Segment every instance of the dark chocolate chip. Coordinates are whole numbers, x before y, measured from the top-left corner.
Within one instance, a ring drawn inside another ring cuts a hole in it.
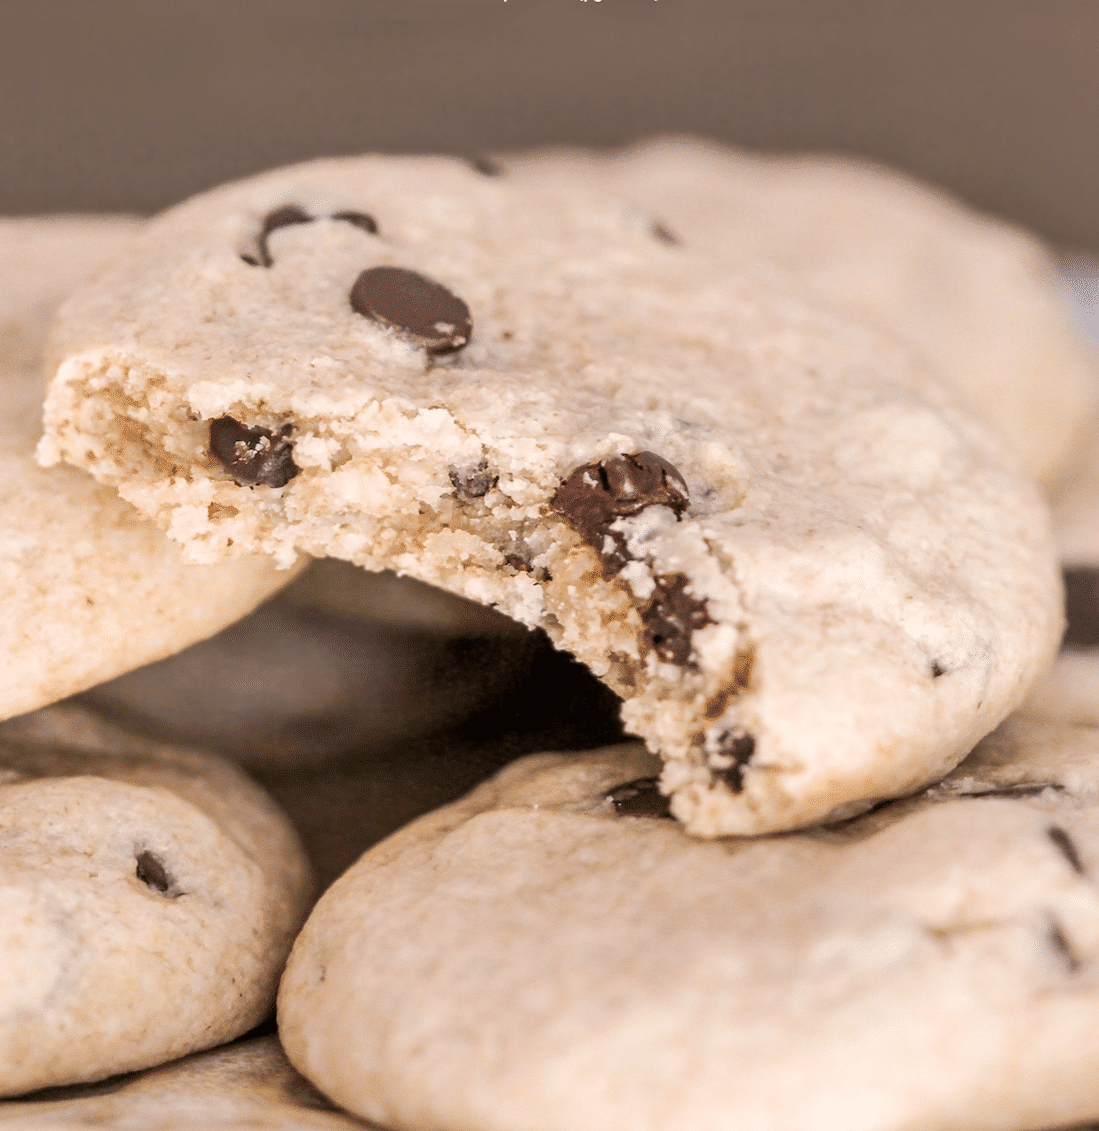
[[[649,818],[672,818],[668,798],[659,791],[659,777],[648,777],[621,784],[610,790],[607,795],[618,815]]]
[[[241,258],[251,265],[268,267],[272,266],[273,261],[268,248],[268,237],[275,231],[285,227],[312,222],[314,218],[297,205],[287,205],[268,214],[265,218],[256,241],[256,254],[242,254]]]
[[[1051,917],[1047,932],[1049,943],[1059,959],[1071,974],[1075,972],[1080,968],[1080,962],[1073,950],[1060,924]]]
[[[379,266],[362,271],[349,294],[351,306],[357,313],[402,332],[431,354],[443,354],[457,350],[468,344],[472,331],[472,321],[467,305],[443,286],[414,271],[399,267]]]
[[[347,222],[370,234],[377,234],[379,229],[376,220],[369,214],[356,211],[344,210],[333,214],[331,218],[340,221]]]
[[[728,767],[714,771],[716,776],[726,783],[734,793],[739,793],[743,790],[744,779],[748,765],[755,752],[755,737],[749,734],[729,734],[723,736],[718,745],[718,753],[733,760]]]
[[[490,470],[487,461],[483,460],[475,468],[462,470],[450,469],[449,477],[457,493],[461,497],[468,499],[481,498],[498,483],[498,475]]]
[[[1093,567],[1064,568],[1063,575],[1065,590],[1065,607],[1067,626],[1062,642],[1064,646],[1087,648],[1099,647],[1099,568]]]
[[[1058,826],[1051,826],[1046,830],[1049,838],[1071,867],[1078,875],[1085,875],[1085,870],[1076,845],[1065,830]]]
[[[938,661],[932,661],[931,666],[931,677],[936,679],[947,673],[947,669]]]
[[[282,487],[300,472],[293,459],[293,444],[288,438],[291,426],[285,425],[278,436],[265,428],[245,426],[228,415],[212,420],[210,427],[210,451],[222,464],[239,486],[263,485],[273,487]]]
[[[677,235],[669,229],[666,225],[659,221],[654,221],[650,227],[650,231],[654,238],[664,243],[671,245],[679,245],[681,242]]]
[[[478,154],[471,154],[466,159],[470,166],[477,172],[485,176],[492,177],[497,177],[502,175],[503,171],[500,166],[485,156]]]
[[[661,661],[682,666],[689,665],[691,653],[691,638],[694,631],[714,622],[708,615],[705,601],[690,596],[686,591],[688,579],[681,573],[659,575],[655,578],[656,586],[654,593],[639,612],[644,628],[644,639]]]
[[[643,451],[615,457],[578,468],[566,478],[550,500],[550,509],[562,516],[601,557],[605,579],[613,576],[621,570],[628,560],[624,537],[607,529],[617,518],[630,516],[651,505],[667,505],[679,518],[689,505],[689,492],[682,476],[672,464],[655,453]]]
[[[172,885],[172,881],[161,859],[149,850],[142,850],[136,857],[137,864],[135,873],[138,879],[149,887],[161,893],[167,892]]]

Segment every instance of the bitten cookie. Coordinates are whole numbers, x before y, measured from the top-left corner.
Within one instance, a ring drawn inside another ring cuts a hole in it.
[[[797,826],[918,787],[946,772],[1019,701],[1056,646],[1061,622],[1059,583],[1041,500],[996,441],[900,343],[818,307],[772,267],[748,264],[734,272],[631,223],[621,200],[570,185],[515,185],[448,159],[365,158],[300,166],[213,191],[153,221],[123,260],[68,304],[59,323],[41,459],[83,465],[154,519],[198,562],[261,550],[288,564],[300,551],[408,573],[541,627],[624,698],[623,721],[667,761],[662,780],[676,815],[698,834],[754,833]]]
[[[655,783],[660,764],[636,745],[573,755],[541,755],[517,762],[463,801],[423,818],[373,849],[323,896],[297,940],[279,991],[280,1036],[292,1062],[331,1099],[355,1113],[407,1131],[695,1131],[736,1127],[737,1131],[984,1131],[1064,1126],[1099,1115],[1099,890],[1099,739],[1095,731],[1017,722],[1005,724],[938,786],[841,824],[771,838],[698,841],[672,822]]]
[[[0,1126],[8,1131],[71,1131],[75,1128],[102,1127],[150,1131],[306,1131],[369,1131],[366,1124],[333,1109],[287,1062],[275,1036],[246,1040],[133,1076],[87,1087],[57,1088],[24,1100],[0,1101]]]
[[[260,1022],[271,1006],[282,963],[307,906],[311,881],[299,843],[287,821],[263,792],[233,767],[211,756],[135,740],[73,706],[57,706],[7,722],[0,729],[0,1095],[14,1095],[47,1086],[92,1080],[153,1065],[229,1040]]]
[[[611,153],[562,149],[493,158],[503,175],[538,182],[550,178],[620,195],[634,206],[636,224],[652,224],[654,234],[733,267],[756,256],[781,264],[825,302],[896,333],[931,360],[972,405],[1003,432],[1031,472],[1049,485],[1066,469],[1099,392],[1099,359],[1073,319],[1072,305],[1052,256],[1032,235],[997,218],[979,214],[941,191],[883,167],[849,158],[817,155],[777,156],[747,153],[700,139],[668,137]]]
[[[274,569],[268,559],[254,555],[202,568],[186,564],[178,549],[132,507],[86,475],[64,467],[45,472],[34,463],[33,450],[41,432],[42,348],[50,318],[63,298],[127,245],[141,227],[135,220],[118,217],[86,218],[0,219],[0,371],[5,392],[4,414],[0,420],[0,475],[5,486],[0,505],[0,595],[6,613],[0,625],[0,719],[37,708],[146,662],[156,660],[214,632],[250,610],[292,576]]]

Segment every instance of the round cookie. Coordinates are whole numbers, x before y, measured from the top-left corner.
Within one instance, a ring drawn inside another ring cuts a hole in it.
[[[6,485],[0,507],[0,595],[6,612],[0,632],[0,719],[40,707],[143,663],[155,660],[214,632],[250,610],[292,576],[275,570],[268,559],[256,555],[202,568],[186,564],[177,547],[116,495],[70,467],[44,471],[34,462],[33,451],[41,432],[42,349],[50,319],[62,299],[125,248],[141,227],[136,220],[122,217],[74,218],[0,219],[0,366],[6,397],[0,428],[0,477]]]
[[[670,820],[654,782],[660,764],[637,745],[524,759],[452,806],[417,821],[368,853],[323,896],[295,944],[278,996],[280,1035],[292,1063],[332,1100],[356,1114],[409,1131],[581,1131],[695,1131],[734,1127],[739,1131],[946,1131],[1063,1126],[1099,1115],[1099,1055],[1091,1038],[1099,1021],[1099,736],[1093,731],[1013,720],[988,737],[942,784],[844,823],[777,837],[699,842]]]
[[[504,175],[539,182],[549,177],[620,195],[636,207],[636,222],[732,268],[755,256],[775,261],[810,287],[820,300],[894,332],[925,355],[1012,444],[1031,473],[1049,485],[1066,469],[1099,393],[1099,365],[1093,348],[1074,323],[1070,300],[1051,254],[1032,235],[1002,220],[977,213],[941,191],[883,167],[843,156],[753,154],[696,138],[665,138],[611,153],[565,149],[495,157]]]
[[[214,757],[134,739],[75,706],[62,704],[0,725],[0,1095],[14,1095],[47,1086],[92,1080],[153,1065],[233,1038],[261,1021],[271,1006],[282,963],[307,907],[312,883],[302,850],[287,820],[268,797],[234,767]]]
[[[790,828],[915,788],[943,774],[1016,705],[1054,650],[1060,630],[1060,589],[1041,501],[1004,449],[901,344],[817,306],[782,274],[762,263],[735,271],[636,228],[620,200],[574,186],[511,184],[447,159],[364,158],[302,165],[213,191],[159,217],[110,271],[67,304],[58,326],[41,459],[80,463],[152,517],[198,561],[260,549],[287,564],[301,551],[410,574],[543,628],[624,699],[623,722],[667,761],[662,781],[677,816],[702,836]]]
[[[275,1036],[248,1039],[127,1078],[89,1087],[55,1088],[22,1100],[0,1102],[0,1127],[14,1131],[62,1131],[93,1126],[150,1131],[308,1131],[363,1131],[365,1124],[334,1109],[288,1064]]]

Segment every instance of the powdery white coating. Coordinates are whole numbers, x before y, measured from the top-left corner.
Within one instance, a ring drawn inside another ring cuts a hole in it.
[[[882,166],[839,156],[754,154],[698,138],[664,138],[614,152],[562,149],[498,158],[507,175],[538,181],[550,177],[621,195],[634,206],[637,226],[656,222],[694,251],[733,266],[756,257],[775,261],[809,286],[820,300],[898,334],[934,363],[976,410],[1001,429],[1033,475],[1052,485],[1070,462],[1083,422],[1096,405],[1099,371],[1094,347],[1080,330],[1053,257],[1034,236],[1002,220],[975,212],[946,193]]]
[[[152,660],[156,660],[214,632],[251,610],[292,576],[275,570],[269,560],[258,555],[203,567],[186,564],[179,550],[141,515],[87,475],[66,467],[43,471],[32,456],[41,431],[42,349],[49,322],[60,301],[127,245],[141,225],[127,217],[52,217],[35,219],[0,219],[0,369],[5,395],[0,424],[0,598],[6,613],[0,625],[0,719],[37,708]]]
[[[401,1131],[861,1131],[977,1131],[1064,1126],[1099,1116],[1099,1057],[1093,1037],[1099,1021],[1099,742],[1094,731],[1012,721],[987,739],[940,786],[843,824],[771,838],[698,842],[672,821],[616,815],[607,790],[656,771],[658,763],[637,746],[523,759],[461,801],[414,823],[368,853],[325,894],[296,942],[279,994],[280,1035],[292,1063],[337,1104]]]
[[[1059,585],[1042,504],[1001,446],[901,344],[814,305],[775,268],[753,263],[734,271],[639,231],[622,200],[569,185],[512,185],[447,159],[364,158],[308,164],[226,187],[182,205],[148,226],[128,255],[65,307],[51,352],[55,367],[40,458],[79,463],[151,516],[199,562],[260,549],[286,564],[301,551],[410,574],[540,626],[624,698],[623,720],[667,761],[663,782],[678,816],[702,836],[793,828],[873,798],[907,792],[946,772],[1017,703],[1055,648],[1061,622]],[[634,560],[619,579],[603,580],[595,552],[548,505],[562,481],[580,465],[648,449],[672,463],[688,483],[691,506],[680,522],[668,507],[651,506],[615,526]],[[350,308],[349,291],[362,269],[378,264],[412,268],[445,285],[469,304],[475,325],[470,346],[439,360]],[[300,474],[283,487],[241,487],[209,452],[209,422],[223,415],[269,430],[289,425]],[[692,633],[686,667],[658,660],[640,619],[658,577],[685,577],[685,592],[709,621]],[[269,235],[270,268],[243,262],[269,212],[291,203],[320,218]],[[756,744],[741,784],[731,767],[733,743],[750,733]],[[462,495],[455,483],[474,473],[496,480],[479,498]],[[348,209],[372,214],[378,234],[330,217]]]
[[[245,1040],[93,1089],[61,1089],[29,1102],[15,1100],[0,1103],[0,1127],[17,1131],[72,1131],[77,1128],[108,1127],[116,1131],[242,1131],[363,1131],[365,1124],[333,1109],[288,1063],[275,1036]]]
[[[307,907],[312,882],[303,851],[289,823],[266,795],[239,771],[215,757],[132,738],[75,706],[56,706],[0,725],[0,1095],[15,1095],[47,1086],[93,1080],[157,1064],[229,1040],[255,1025],[269,1010],[285,956]]]

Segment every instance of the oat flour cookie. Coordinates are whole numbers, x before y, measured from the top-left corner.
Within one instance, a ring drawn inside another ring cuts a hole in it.
[[[310,886],[308,869],[294,833],[270,799],[236,769],[216,758],[133,739],[73,706],[56,706],[0,725],[0,1095],[14,1095],[47,1086],[87,1081],[154,1065],[235,1037],[260,1021],[270,1007],[283,961],[304,914]]]
[[[543,628],[624,698],[623,721],[667,761],[663,782],[678,817],[703,836],[788,828],[917,787],[947,771],[1018,702],[1055,647],[1060,628],[1060,589],[1041,502],[995,441],[899,343],[817,307],[772,267],[747,264],[736,272],[636,227],[621,200],[568,185],[513,185],[449,159],[367,158],[307,164],[213,191],[164,215],[141,234],[128,255],[65,307],[51,354],[56,364],[40,458],[77,462],[158,521],[196,562],[260,550],[289,565],[301,551],[410,574]]]
[[[660,763],[635,745],[576,755],[540,755],[515,763],[464,800],[412,824],[370,852],[322,897],[296,943],[279,991],[280,1035],[291,1061],[330,1098],[353,1112],[408,1131],[720,1131],[983,1131],[1061,1126],[1099,1115],[1099,1056],[1093,1038],[1099,1019],[1099,736],[1097,732],[1015,721],[990,736],[940,785],[850,821],[778,837],[701,842],[672,822],[655,784]]]
[[[824,301],[896,333],[923,353],[1009,439],[1032,474],[1051,484],[1069,464],[1080,430],[1099,393],[1099,369],[1093,348],[1076,326],[1069,297],[1052,257],[1033,236],[1001,220],[974,212],[941,191],[880,166],[839,156],[750,154],[699,139],[669,137],[612,153],[570,149],[501,157],[498,166],[509,176],[540,181],[548,177],[620,194],[636,208],[635,222],[652,224],[656,233],[731,266],[751,257],[771,258],[802,280]]]
[[[133,509],[85,475],[64,467],[45,472],[34,463],[33,450],[41,432],[41,351],[50,317],[63,298],[128,244],[140,225],[124,217],[83,218],[0,219],[0,365],[5,391],[5,410],[0,425],[0,475],[5,483],[0,512],[0,593],[6,613],[0,631],[0,718],[42,706],[137,665],[161,657],[219,629],[246,612],[289,579],[257,555],[202,568],[186,565],[178,549]]]
[[[368,1125],[335,1110],[288,1064],[275,1036],[251,1038],[132,1076],[111,1080],[98,1085],[51,1089],[23,1100],[0,1101],[0,1127],[8,1131],[71,1131],[75,1128],[108,1127],[115,1131],[279,1131],[363,1131]]]

